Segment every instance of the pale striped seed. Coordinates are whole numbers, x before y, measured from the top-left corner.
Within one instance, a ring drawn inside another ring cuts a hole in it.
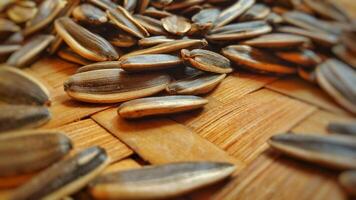
[[[182,59],[176,56],[167,54],[147,54],[143,55],[139,55],[126,58],[120,60],[121,62],[121,68],[125,70],[126,71],[131,71],[135,72],[144,71],[161,70],[179,66],[181,63],[182,65]]]
[[[234,165],[228,163],[206,162],[185,162],[181,163],[176,163],[146,167],[139,169],[117,172],[100,176],[90,185],[90,193],[96,198],[119,199],[156,199],[173,197],[185,194],[197,189],[217,182],[228,177],[235,169]]]
[[[80,152],[69,158],[60,161],[42,171],[27,182],[12,192],[11,200],[40,199],[61,199],[78,191],[84,187],[89,182],[101,173],[109,163],[109,159],[104,149],[97,147],[91,147]]]
[[[142,14],[146,16],[147,16],[160,19],[165,17],[170,16],[173,14],[171,13],[170,13],[164,10],[159,10],[153,7],[148,7]]]
[[[332,52],[340,59],[355,69],[356,69],[356,53],[354,53],[348,49],[343,45],[337,45],[332,48]]]
[[[66,155],[72,148],[72,144],[69,138],[60,132],[39,130],[32,130],[28,131],[12,132],[0,134],[0,177],[18,175],[37,171],[46,168]]]
[[[109,18],[111,20],[121,29],[130,34],[139,38],[143,38],[149,36],[149,34],[145,28],[128,12],[123,8],[119,6],[115,9],[110,9],[106,11]]]
[[[107,22],[108,20],[105,12],[98,8],[90,4],[82,4],[77,6],[76,6],[73,11],[72,14],[74,18],[75,19],[80,22],[89,24],[94,25],[99,25]]]
[[[204,71],[216,73],[229,73],[233,71],[233,68],[231,67],[230,60],[219,54],[211,51],[200,49],[195,49],[191,51],[190,51],[186,49],[182,49],[181,51],[181,55],[183,60],[191,65],[191,66]]]
[[[12,34],[17,32],[21,30],[21,28],[13,22],[10,20],[4,18],[0,18],[0,36],[1,38],[5,38],[11,35]]]
[[[260,20],[264,19],[270,14],[271,10],[269,7],[264,4],[256,3],[243,14],[239,17],[239,21],[247,21]]]
[[[68,17],[63,17],[55,20],[55,27],[58,33],[67,44],[67,45],[71,47],[73,51],[77,53],[83,57],[87,59],[95,61],[99,61],[116,60],[119,56],[116,51],[110,43],[102,37],[91,32],[76,23]]]
[[[153,37],[149,37],[141,39],[138,41],[138,45],[141,47],[150,47],[164,43],[169,42],[175,41],[175,39],[168,38],[165,36],[151,36]]]
[[[292,34],[278,33],[272,33],[270,34],[262,35],[256,38],[251,39],[245,41],[239,44],[246,45],[255,47],[266,48],[296,48],[306,46],[310,44],[310,40],[306,37]]]
[[[16,104],[39,105],[49,105],[50,103],[49,92],[45,86],[35,78],[24,72],[15,68],[5,66],[0,68],[0,100],[9,104]]]
[[[193,16],[192,17],[192,22],[197,23],[203,23],[201,24],[208,23],[214,23],[218,16],[219,16],[220,12],[220,10],[216,8],[207,8],[202,10]]]
[[[226,76],[226,74],[208,74],[204,73],[204,74],[186,78],[172,82],[166,87],[166,91],[170,94],[176,94],[193,95],[197,95],[204,94],[208,93],[218,86]]]
[[[157,8],[163,8],[165,7],[175,1],[173,0],[151,0],[151,5]]]
[[[78,73],[90,71],[105,69],[116,69],[121,67],[120,65],[120,61],[106,61],[104,62],[100,62],[94,63],[84,66],[80,67],[77,71],[76,73]]]
[[[339,182],[343,188],[347,191],[350,196],[356,196],[356,171],[354,170],[349,170],[344,172],[339,175]]]
[[[80,73],[73,75],[64,83],[64,88],[68,95],[73,98],[80,101],[95,103],[113,103],[125,101],[143,97],[152,95],[163,90],[170,83],[170,77],[163,73],[130,74],[120,69],[105,69],[101,70],[97,70]]]
[[[282,15],[281,17],[279,14],[272,12],[270,12],[270,13],[264,20],[268,23],[272,25],[278,25],[284,22],[283,21]]]
[[[333,99],[346,109],[352,113],[356,113],[356,87],[355,89],[356,81],[356,72],[348,66],[341,62],[337,60],[333,59],[329,59],[323,63],[318,66],[316,70],[316,75],[318,83]]]
[[[277,51],[275,54],[279,57],[289,62],[294,63],[300,65],[304,67],[310,67],[314,68],[317,65],[321,63],[323,59],[313,51],[311,50],[305,49],[301,49],[301,50],[281,51]]]
[[[65,6],[67,2],[64,0],[44,0],[40,5],[36,14],[31,20],[27,22],[24,31],[23,30],[24,35],[28,35],[38,31],[44,28],[52,22],[60,13],[65,7]]]
[[[341,122],[332,122],[328,124],[327,129],[330,132],[334,133],[343,134],[351,136],[356,136],[356,122],[349,122],[345,123]]]
[[[237,18],[247,10],[254,5],[255,1],[256,0],[240,0],[238,1],[229,7],[223,10],[219,15],[214,24],[215,27],[220,27],[230,23],[231,22]]]
[[[78,64],[83,65],[88,65],[93,62],[81,56],[76,53],[71,49],[67,47],[65,48],[63,48],[59,51],[58,51],[57,55],[64,60]]]
[[[172,34],[181,36],[188,32],[191,28],[191,23],[185,18],[180,16],[174,15],[166,17],[162,19],[161,20],[162,24],[165,30]]]
[[[297,68],[276,56],[266,51],[247,46],[243,45],[232,45],[226,47],[222,49],[222,54],[232,61],[238,65],[257,72],[263,73],[282,74],[293,74],[297,72]]]
[[[155,35],[168,35],[168,34],[163,27],[161,21],[153,18],[142,15],[140,15],[136,14],[135,16],[134,14],[135,19],[144,27],[145,27],[148,32]]]
[[[5,61],[6,61],[6,60],[9,56],[11,54],[16,51],[18,51],[21,47],[21,45],[13,44],[0,44],[0,62]]]
[[[5,105],[0,105],[0,132],[16,130],[21,129],[25,129],[38,127],[46,123],[50,120],[51,116],[49,111],[47,107],[41,106],[19,105],[7,105],[3,104]]]
[[[341,21],[348,21],[349,19],[349,17],[345,14],[347,13],[346,11],[341,9],[337,4],[331,1],[315,0],[304,0],[303,2],[310,8],[315,12],[320,15],[327,18],[334,20]]]
[[[120,105],[118,109],[118,113],[122,118],[131,119],[140,118],[150,116],[162,115],[178,113],[192,110],[200,108],[207,104],[208,100],[200,97],[194,96],[183,95],[181,96],[172,96],[154,97],[150,97],[132,100],[124,103]]]
[[[18,24],[24,23],[28,21],[33,18],[36,14],[37,12],[36,3],[32,1],[27,1],[29,0],[25,1],[19,1],[17,2],[13,5],[9,7],[6,11],[6,13],[9,19]]]
[[[349,137],[332,135],[324,136],[319,135],[287,134],[273,136],[268,142],[273,148],[283,153],[296,158],[306,161],[318,164],[322,166],[339,169],[348,169],[356,167],[356,139]]]
[[[17,67],[28,67],[28,65],[35,61],[46,48],[54,39],[54,36],[50,35],[38,35],[33,38],[32,38],[20,49],[12,54],[8,59],[6,63],[9,65]]]

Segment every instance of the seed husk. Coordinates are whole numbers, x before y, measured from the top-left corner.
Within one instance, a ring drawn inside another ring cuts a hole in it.
[[[87,1],[105,10],[111,9],[115,9],[118,5],[112,1],[110,0],[89,0]]]
[[[149,6],[150,2],[150,0],[139,0],[139,4],[138,9],[137,9],[139,13],[144,13],[148,6]]]
[[[221,12],[219,16],[216,20],[214,24],[214,27],[220,27],[230,23],[231,22],[237,18],[247,10],[254,5],[255,1],[256,0],[240,0],[238,1],[229,7],[225,9]]]
[[[76,73],[78,73],[90,71],[105,69],[117,69],[121,67],[120,62],[121,61],[107,61],[103,62],[99,62],[90,64],[79,68]]]
[[[26,35],[29,35],[40,30],[44,28],[52,22],[60,13],[65,7],[67,2],[64,0],[44,0],[40,5],[36,14],[31,20],[27,22],[26,26],[23,32],[25,36]]]
[[[97,147],[91,147],[80,152],[69,158],[60,161],[49,167],[15,190],[10,199],[12,200],[37,199],[61,199],[78,191],[99,174],[108,164],[110,159],[108,157],[104,149]]]
[[[348,16],[345,15],[346,11],[343,10],[334,3],[332,1],[314,0],[303,0],[303,1],[307,6],[320,15],[329,19],[335,20],[338,21],[349,21]]]
[[[200,11],[192,17],[192,21],[196,23],[214,23],[217,18],[219,15],[220,14],[220,10],[216,8],[208,8]]]
[[[123,32],[118,32],[120,33],[115,33],[111,34],[109,33],[107,37],[106,37],[111,44],[116,47],[131,47],[135,45],[136,45],[137,41],[135,37]]]
[[[49,166],[63,157],[72,149],[72,143],[68,137],[61,133],[53,131],[47,131],[32,130],[28,131],[12,132],[0,134],[0,177],[18,175],[37,171]]]
[[[155,7],[160,9],[165,7],[172,3],[174,0],[151,0],[151,5]]]
[[[293,74],[297,72],[297,68],[276,56],[266,51],[243,45],[232,45],[222,49],[222,54],[239,66],[242,66],[254,71],[262,73],[283,74]]]
[[[118,114],[122,117],[128,119],[132,119],[145,117],[150,116],[163,115],[183,112],[192,110],[200,108],[207,104],[208,100],[195,96],[181,95],[183,96],[172,96],[154,97],[150,97],[132,100],[124,103],[119,106],[118,110]]]
[[[213,25],[212,23],[192,23],[191,25],[191,29],[185,34],[188,36],[192,36],[201,37],[207,34],[211,29]]]
[[[57,55],[61,58],[68,61],[78,64],[83,65],[88,65],[93,62],[79,55],[72,50],[73,49],[67,48],[63,48],[59,51],[58,51]]]
[[[148,48],[131,52],[121,57],[120,59],[122,59],[133,56],[147,54],[159,54],[175,52],[185,48],[200,48],[204,47],[208,45],[207,41],[204,39],[179,39],[181,40],[176,40],[171,42],[167,42]]]
[[[344,45],[337,45],[332,48],[332,52],[340,59],[355,69],[356,69],[356,54],[347,49]]]
[[[106,11],[109,18],[110,19],[121,29],[130,34],[139,38],[143,38],[149,36],[149,34],[147,30],[128,12],[123,8],[119,6],[115,9],[110,9]]]
[[[327,129],[330,132],[335,133],[348,135],[352,136],[356,136],[356,123],[354,122],[345,123],[337,122],[332,122],[328,124]]]
[[[147,16],[160,19],[165,17],[170,16],[173,14],[171,13],[170,13],[164,10],[159,10],[153,7],[148,7],[142,14],[146,16]]]
[[[341,41],[349,50],[355,54],[356,54],[356,47],[354,45],[356,41],[356,33],[354,32],[345,31],[341,36]]]
[[[298,73],[299,77],[311,83],[315,84],[317,83],[316,78],[315,71],[316,70],[307,68],[299,67],[298,68]]]
[[[181,163],[176,163],[145,167],[139,169],[110,173],[99,177],[94,181],[90,187],[90,192],[95,198],[118,199],[158,199],[179,196],[194,190],[217,182],[228,177],[235,169],[234,165],[228,163],[206,162],[185,162]]]
[[[356,88],[354,87],[356,84],[356,72],[348,66],[341,62],[335,59],[329,59],[323,63],[318,66],[316,70],[316,74],[317,80],[320,86],[337,102],[346,109],[352,113],[356,113]]]
[[[142,15],[136,15],[138,14],[134,15],[135,19],[150,33],[156,35],[168,35],[168,34],[163,27],[161,21],[153,18]]]
[[[21,28],[13,22],[10,20],[4,18],[0,18],[0,37],[2,38],[6,38],[12,34],[17,32],[21,30]]]
[[[108,20],[105,12],[104,12],[98,8],[90,4],[83,4],[76,6],[72,13],[72,14],[74,18],[75,19],[80,22],[89,24],[94,25],[99,25],[107,22]]]
[[[16,51],[18,51],[21,47],[21,45],[13,44],[0,44],[0,62],[1,62],[7,59],[9,55]]]
[[[4,44],[15,44],[19,45],[23,43],[24,39],[24,37],[22,33],[21,32],[17,32],[12,34],[4,41],[3,45]]]
[[[339,178],[339,182],[343,188],[347,191],[350,196],[356,196],[356,171],[354,170],[348,170],[350,171],[346,171],[340,174]]]
[[[6,63],[9,65],[21,68],[26,67],[38,58],[39,56],[54,39],[55,38],[51,35],[37,35],[26,43],[22,48],[12,54],[9,58]]]
[[[10,131],[14,130],[34,128],[38,127],[46,123],[50,120],[51,116],[49,111],[47,107],[41,106],[19,105],[8,105],[4,104],[0,106],[0,132]]]
[[[151,36],[153,37],[149,37],[141,39],[138,41],[138,45],[141,47],[150,47],[164,43],[169,42],[175,41],[175,39],[168,38],[165,36]]]
[[[323,60],[320,56],[315,53],[314,51],[306,49],[300,49],[302,50],[283,51],[277,51],[276,54],[279,57],[289,62],[294,63],[300,65],[304,67],[310,67],[314,68],[316,65],[320,64]]]
[[[204,73],[204,74],[186,78],[170,83],[167,87],[166,90],[169,94],[196,95],[204,94],[208,93],[218,86],[222,80],[226,77],[226,74],[210,74]]]
[[[130,74],[120,69],[104,69],[102,70],[95,70],[76,74],[70,77],[64,84],[64,88],[68,95],[73,98],[80,101],[95,103],[113,103],[126,101],[151,95],[161,91],[170,83],[170,77],[163,73]]]
[[[99,61],[116,60],[119,56],[113,46],[106,40],[100,36],[93,33],[84,28],[76,23],[68,17],[63,17],[55,20],[55,27],[57,32],[67,44],[67,45],[71,47],[73,51],[77,53],[83,57],[87,59],[95,61]]]
[[[34,17],[37,11],[36,5],[35,2],[29,1],[19,1],[21,2],[17,2],[9,8],[7,9],[6,13],[9,18],[10,19],[14,22],[18,24],[20,24],[26,22]]]
[[[136,7],[137,7],[138,1],[139,0],[123,0],[123,8],[128,11],[128,12],[133,13]]]
[[[305,46],[310,43],[310,41],[307,37],[292,34],[276,33],[273,33],[264,35],[242,42],[241,44],[255,47],[266,48],[295,48]]]
[[[182,59],[176,56],[167,54],[147,54],[143,55],[139,55],[126,58],[120,60],[121,62],[121,68],[125,70],[126,71],[130,71],[135,72],[144,71],[161,70],[170,68],[178,66],[182,63]]]
[[[45,86],[36,79],[28,74],[22,71],[12,67],[5,67],[0,67],[0,100],[9,104],[15,104],[38,105],[49,105],[50,103],[49,92]]]
[[[168,11],[173,11],[182,10],[204,2],[204,0],[186,0],[182,1],[172,1],[172,2],[163,8]]]
[[[161,19],[162,24],[165,30],[175,35],[179,35],[181,36],[188,32],[191,28],[191,24],[186,18],[175,15],[171,15],[173,16],[164,17],[166,18]]]
[[[271,10],[269,7],[264,4],[256,3],[243,14],[239,17],[239,21],[246,21],[261,20],[265,18],[270,14]]]
[[[348,169],[356,167],[356,139],[349,137],[333,135],[319,135],[287,134],[283,134],[281,135],[275,135],[268,141],[271,146],[275,149],[290,156],[306,161],[318,164],[322,166],[338,169]]]
[[[199,49],[195,49],[191,51],[190,51],[186,49],[182,49],[181,52],[182,59],[190,64],[191,66],[204,71],[216,73],[229,73],[233,71],[233,68],[231,67],[230,60],[219,54],[211,51]]]
[[[215,28],[209,32],[207,36],[206,37],[209,41],[220,42],[230,42],[234,40],[238,40],[245,39],[258,36],[264,34],[268,33],[272,31],[272,27],[265,22],[263,21],[253,21],[251,22],[245,22],[227,25],[219,28]]]
[[[282,23],[283,23],[283,19],[282,16],[279,15],[279,14],[272,12],[271,11],[267,17],[266,16],[264,20],[268,23],[272,25],[278,25]]]

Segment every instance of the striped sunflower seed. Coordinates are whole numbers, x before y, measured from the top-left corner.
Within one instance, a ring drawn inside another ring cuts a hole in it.
[[[339,169],[348,169],[356,167],[356,140],[350,137],[331,135],[326,136],[316,135],[288,134],[284,134],[280,135],[275,135],[269,140],[269,144],[275,149],[290,156],[306,161],[318,164],[322,166]]]
[[[208,33],[211,29],[213,25],[212,23],[193,23],[191,24],[191,28],[186,34],[187,36],[191,36],[202,37]]]
[[[204,9],[199,12],[192,17],[192,22],[197,23],[205,24],[206,23],[214,23],[218,16],[219,16],[220,12],[220,10],[216,8],[207,8],[209,9]]]
[[[306,37],[292,34],[278,33],[273,33],[264,35],[242,42],[241,44],[255,47],[266,48],[296,48],[305,46],[309,44],[310,40]]]
[[[112,1],[110,0],[86,0],[89,2],[105,10],[111,9],[115,9],[118,5]]]
[[[228,163],[206,162],[184,162],[182,163],[176,163],[154,166],[144,167],[139,169],[117,172],[100,176],[90,185],[90,192],[95,198],[118,199],[156,199],[172,197],[182,195],[194,190],[217,182],[228,177],[235,169],[234,165]]]
[[[354,170],[348,170],[350,171],[346,171],[340,174],[339,178],[339,182],[342,186],[348,193],[351,196],[356,196],[356,171]]]
[[[208,74],[204,73],[204,74],[196,76],[190,77],[184,79],[178,80],[169,84],[166,88],[166,91],[170,94],[177,94],[192,95],[196,95],[205,94],[211,91],[218,86],[218,85],[226,76],[226,74]]]
[[[21,32],[17,32],[12,34],[4,41],[3,45],[4,44],[15,44],[19,45],[23,43],[24,41],[24,37],[22,33]]]
[[[335,133],[348,135],[352,136],[356,136],[356,123],[354,122],[348,123],[334,122],[333,122],[328,124],[327,129],[330,132]]]
[[[247,21],[260,20],[264,19],[270,14],[271,10],[269,7],[264,4],[256,3],[243,14],[239,17],[239,21]]]
[[[112,103],[121,102],[134,99],[152,95],[165,89],[165,87],[170,83],[170,77],[163,73],[132,74],[129,74],[121,69],[105,69],[101,70],[96,70],[75,74],[68,79],[64,84],[64,88],[68,95],[73,98],[80,101],[95,103]]]
[[[33,18],[36,14],[37,12],[36,3],[32,1],[28,1],[24,0],[25,1],[19,1],[14,4],[7,9],[6,13],[9,19],[18,24],[24,23],[28,21]]]
[[[230,23],[231,22],[237,18],[255,4],[255,0],[240,0],[238,1],[229,7],[223,10],[219,15],[214,24],[215,27],[220,27]]]
[[[190,51],[186,49],[182,49],[181,51],[181,55],[183,60],[191,65],[191,66],[204,71],[216,73],[229,73],[233,71],[233,68],[231,67],[230,60],[219,54],[211,51],[199,49],[195,49],[191,51]]]
[[[121,62],[121,68],[125,70],[126,71],[131,71],[136,72],[141,71],[145,71],[160,70],[178,66],[184,62],[178,57],[173,55],[165,54],[147,54],[143,55],[139,55],[126,58],[120,60]]]
[[[90,4],[82,4],[77,6],[76,6],[72,13],[72,14],[74,18],[75,19],[80,22],[95,25],[99,25],[107,22],[108,20],[105,12],[104,12],[100,9]]]
[[[105,69],[117,69],[121,67],[120,65],[120,61],[107,61],[103,62],[99,62],[90,64],[79,68],[76,73],[78,73],[90,71]]]
[[[2,38],[6,38],[12,34],[17,32],[21,30],[21,28],[13,22],[10,20],[4,18],[0,18],[0,37]]]
[[[72,144],[69,138],[62,133],[51,131],[45,131],[33,130],[31,131],[13,132],[5,133],[0,135],[0,177],[16,175],[33,172],[46,168],[66,155],[72,148]]]
[[[172,2],[163,8],[168,11],[173,11],[182,10],[187,8],[192,7],[195,5],[197,5],[204,2],[204,0],[186,0],[182,1],[172,1]]]
[[[144,27],[145,27],[148,32],[155,35],[168,35],[168,34],[163,27],[161,21],[153,18],[142,15],[140,15],[136,14],[135,16],[134,14],[135,19]]]
[[[44,28],[48,25],[59,15],[61,11],[65,8],[67,1],[63,0],[44,0],[40,5],[36,14],[31,20],[27,22],[24,31],[23,30],[24,35],[29,35],[40,30]]]
[[[283,74],[292,74],[296,73],[297,69],[290,64],[276,56],[266,51],[243,45],[232,45],[226,47],[222,49],[222,54],[228,58],[236,64],[245,67],[250,70],[262,73]]]
[[[143,38],[149,36],[149,34],[147,30],[128,12],[123,8],[119,6],[115,9],[110,9],[106,11],[109,18],[110,19],[121,29],[130,34],[139,38]]]
[[[356,69],[356,54],[352,52],[343,45],[337,45],[332,48],[332,52],[340,59],[355,69]]]
[[[64,60],[78,64],[83,65],[88,65],[93,62],[81,56],[76,53],[71,49],[67,47],[68,48],[63,48],[59,51],[58,51],[57,55]]]
[[[19,105],[0,105],[0,132],[10,131],[14,130],[23,129],[33,128],[38,127],[46,123],[50,120],[51,116],[49,111],[47,107],[41,106]]]
[[[153,37],[149,37],[141,39],[138,41],[138,45],[141,47],[150,47],[164,43],[169,42],[175,41],[175,39],[168,38],[165,36],[151,36]]]
[[[30,64],[35,61],[35,59],[39,57],[39,56],[54,39],[54,36],[50,35],[39,35],[34,38],[33,38],[26,43],[22,48],[12,54],[8,59],[6,63],[9,65],[17,67],[26,67]]]
[[[147,16],[160,19],[165,17],[170,16],[173,14],[171,13],[170,13],[164,10],[159,10],[153,7],[148,7],[142,14],[146,16]]]
[[[38,199],[61,199],[78,191],[94,178],[99,175],[108,164],[109,163],[109,159],[104,149],[97,147],[92,147],[84,150],[67,159],[58,162],[44,170],[14,191],[10,199],[13,200]]]
[[[10,55],[10,54],[14,53],[14,52],[19,50],[21,47],[21,45],[13,44],[0,44],[0,62],[5,61],[6,61],[6,60]]]
[[[138,3],[138,0],[123,0],[123,8],[129,12],[132,13],[134,12],[136,7]]]
[[[118,32],[114,31],[111,33],[107,34],[107,36],[106,37],[111,44],[116,47],[131,47],[137,44],[137,39],[133,36],[124,32]]]
[[[151,5],[155,7],[160,9],[165,7],[172,3],[173,2],[175,1],[173,0],[151,0]]]
[[[346,14],[345,16],[346,11],[343,10],[339,7],[333,2],[332,1],[314,0],[303,0],[304,3],[310,8],[318,14],[322,16],[333,20],[340,21],[347,21],[350,19],[349,18]]]
[[[302,78],[302,79],[307,81],[311,83],[315,83],[315,84],[317,83],[315,71],[314,69],[299,67],[297,72],[300,78]]]
[[[174,15],[166,17],[162,19],[161,20],[162,24],[165,30],[172,34],[181,36],[188,32],[191,28],[192,27],[190,22],[185,18],[180,16]]]
[[[311,50],[305,49],[300,49],[302,50],[283,51],[277,51],[276,54],[279,57],[289,62],[294,63],[300,65],[304,67],[313,67],[321,63],[323,60],[321,57]]]
[[[316,70],[316,77],[319,85],[337,102],[346,109],[352,113],[356,113],[356,88],[354,87],[356,84],[356,72],[348,66],[341,62],[337,60],[333,59],[329,59],[323,63],[318,66]]]
[[[100,61],[115,60],[119,57],[116,51],[110,43],[106,40],[100,36],[92,33],[86,29],[76,23],[68,17],[63,17],[55,20],[55,27],[57,32],[67,44],[74,51],[83,57],[90,60],[96,61]]]
[[[181,96],[174,96],[152,97],[144,98],[132,100],[124,103],[120,105],[118,109],[118,113],[122,118],[131,119],[140,118],[149,116],[162,115],[177,113],[188,111],[200,108],[207,104],[208,100],[195,96],[187,96],[183,95]]]
[[[9,104],[16,104],[39,105],[49,105],[50,103],[49,92],[45,86],[33,77],[22,71],[12,67],[5,67],[0,67],[0,100]]]

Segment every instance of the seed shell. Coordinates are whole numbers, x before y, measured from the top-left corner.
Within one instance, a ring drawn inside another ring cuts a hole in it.
[[[164,43],[169,42],[175,41],[175,39],[168,38],[165,36],[151,36],[153,37],[149,37],[141,39],[138,41],[138,45],[141,47],[150,47]]]
[[[142,14],[146,16],[147,16],[160,19],[165,17],[170,16],[173,14],[171,13],[170,13],[164,10],[159,10],[153,7],[148,7]]]
[[[207,8],[209,9],[204,9],[200,11],[192,17],[192,21],[196,23],[203,23],[201,24],[208,23],[214,23],[218,16],[219,16],[220,12],[220,10],[215,8]]]
[[[246,21],[261,20],[265,18],[270,14],[271,10],[268,6],[264,5],[265,4],[256,3],[242,15],[239,17],[239,21]]]
[[[191,24],[186,18],[175,15],[171,15],[173,16],[164,17],[166,18],[161,19],[162,24],[165,30],[175,35],[179,35],[181,36],[188,32],[191,28],[192,27]]]
[[[328,124],[327,129],[330,132],[335,133],[348,135],[352,136],[356,136],[356,122],[348,123],[333,122]]]
[[[235,169],[234,165],[227,163],[203,162],[187,162],[183,163],[176,163],[161,165],[146,167],[139,169],[117,172],[101,176],[96,179],[90,187],[90,192],[95,198],[118,199],[158,199],[178,196],[188,193],[193,190],[212,184],[228,177]]]
[[[10,20],[4,18],[0,18],[0,36],[1,38],[5,38],[12,34],[17,32],[21,30],[21,28],[13,22]]]
[[[7,9],[6,13],[9,19],[18,24],[24,23],[28,21],[34,17],[37,12],[36,4],[34,2],[30,1],[20,1],[11,6]]]
[[[107,17],[105,12],[104,12],[98,8],[90,4],[83,4],[76,6],[72,13],[73,17],[78,21],[83,22],[89,24],[95,25],[99,25],[104,23],[108,21]]]
[[[216,20],[214,24],[215,27],[220,27],[230,23],[231,22],[235,19],[237,18],[247,10],[254,5],[255,1],[256,0],[239,0],[231,6],[222,11]]]
[[[277,51],[276,54],[279,57],[289,62],[294,63],[300,65],[304,67],[314,68],[316,65],[320,64],[323,60],[321,57],[311,50],[306,49],[302,49],[302,50],[280,51]]]
[[[82,65],[88,65],[93,62],[79,55],[72,50],[73,49],[68,48],[64,48],[59,51],[58,51],[57,55],[64,60],[68,60],[67,61]]]
[[[345,10],[341,10],[341,8],[337,6],[334,2],[330,1],[316,0],[304,0],[303,2],[310,8],[318,14],[330,19],[338,21],[349,21],[348,16],[345,15],[346,11]]]
[[[135,19],[150,33],[156,35],[168,35],[168,34],[163,27],[161,21],[150,17],[136,14],[135,16],[134,14]]]
[[[178,57],[173,55],[165,54],[147,54],[143,55],[139,55],[126,58],[120,60],[121,62],[121,68],[125,70],[126,71],[134,71],[132,72],[139,71],[145,71],[160,70],[167,69],[173,67],[180,66],[178,65],[182,64],[182,60]]]
[[[254,47],[267,48],[295,48],[303,46],[311,42],[310,41],[309,39],[303,36],[294,35],[292,34],[276,33],[272,33],[270,34],[262,35],[262,36],[242,42],[241,44],[250,46]]]
[[[340,59],[355,69],[356,69],[356,54],[347,49],[344,45],[337,45],[332,48],[332,52]]]
[[[121,67],[120,62],[121,61],[107,61],[103,62],[99,62],[90,64],[79,68],[76,73],[78,73],[90,71],[105,69],[117,69]]]

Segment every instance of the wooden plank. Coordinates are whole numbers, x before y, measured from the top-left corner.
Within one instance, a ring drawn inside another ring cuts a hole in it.
[[[311,199],[316,200],[338,200],[347,199],[343,191],[336,182],[336,176],[335,172],[320,168],[315,166],[282,156],[279,156],[274,153],[267,151],[260,156],[237,177],[232,181],[212,199],[218,200],[222,199],[227,200],[232,200],[267,199],[282,200],[286,199],[291,200],[307,200]]]
[[[188,116],[190,114],[183,114],[173,119],[187,126],[195,131],[200,135],[225,150],[239,160],[246,164],[250,162],[267,148],[266,140],[273,135],[290,129],[295,125],[313,112],[316,108],[299,101],[294,100],[272,91],[263,89],[256,92],[249,94],[242,98],[234,102],[211,109],[192,118]]]
[[[281,79],[265,86],[270,89],[281,93],[288,96],[301,100],[316,106],[325,110],[340,114],[344,114],[347,115],[348,113],[335,103],[335,102],[328,94],[323,91],[316,85],[307,82],[297,77],[287,77],[289,78]]]
[[[221,150],[217,147],[199,136],[184,126],[166,118],[156,118],[141,120],[134,120],[130,121],[120,118],[117,114],[116,109],[110,109],[91,116],[94,120],[113,134],[126,144],[145,160],[153,164],[159,164],[183,161],[200,161],[205,160],[214,161],[231,162],[236,164],[239,169],[241,167],[240,163],[231,157],[225,152]]]
[[[104,148],[107,152],[111,159],[113,163],[129,156],[133,154],[133,151],[130,149],[117,138],[104,129],[91,119],[86,119],[53,129],[55,130],[62,131],[73,141],[74,147],[77,151],[93,146],[100,146]]]

